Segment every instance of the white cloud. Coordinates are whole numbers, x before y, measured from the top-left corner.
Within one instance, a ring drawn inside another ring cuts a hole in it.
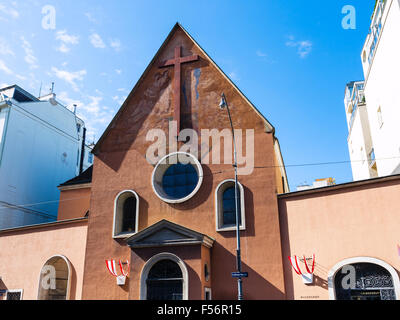
[[[31,45],[22,35],[20,38],[22,42],[22,48],[24,49],[25,53],[25,61],[29,64],[31,69],[33,69],[38,68],[37,63],[37,59],[34,55],[34,53]]]
[[[121,51],[121,43],[119,39],[112,39],[110,42],[110,46],[117,52]]]
[[[88,12],[86,13],[85,14],[85,15],[88,19],[90,22],[96,23],[97,21],[93,15],[92,13]]]
[[[65,70],[60,70],[56,67],[52,67],[52,70],[56,77],[65,81],[71,85],[74,91],[79,91],[78,88],[77,81],[83,81],[84,77],[87,73],[88,72],[84,69],[79,71],[73,72],[72,72]]]
[[[289,41],[286,42],[286,46],[290,47],[294,47],[297,48],[297,54],[301,57],[299,58],[304,58],[308,56],[311,53],[313,44],[312,43],[311,41],[307,40],[295,41],[295,37],[291,35],[289,37],[288,35]]]
[[[115,69],[115,71],[119,76],[122,72],[122,70],[120,69]]]
[[[106,46],[104,42],[100,36],[100,35],[96,33],[92,33],[89,38],[92,45],[96,48],[105,48]]]
[[[257,50],[256,53],[257,56],[261,57],[265,57],[268,55],[260,50]]]
[[[76,104],[78,108],[83,105],[83,102],[81,100],[70,98],[67,92],[63,91],[57,95],[57,98],[63,103],[65,103],[68,108],[68,109],[73,110],[73,105]]]
[[[0,38],[0,54],[3,55],[10,55],[14,56],[15,55],[11,48],[10,48],[8,44],[4,38]]]
[[[230,72],[228,76],[229,76],[230,79],[236,81],[240,80],[236,72]]]
[[[118,103],[120,105],[122,105],[126,99],[128,97],[126,96],[121,96],[117,95],[111,98]]]
[[[4,13],[5,15],[10,17],[14,19],[18,18],[19,16],[19,12],[15,9],[10,6],[5,6],[4,4],[0,4],[0,12]]]
[[[14,75],[16,76],[16,78],[22,81],[24,81],[28,78],[26,77],[18,74]]]
[[[56,40],[59,40],[61,43],[57,50],[63,53],[66,53],[70,51],[70,47],[67,45],[77,45],[79,42],[79,36],[71,35],[68,34],[66,30],[61,30],[56,33]]]
[[[61,43],[61,45],[57,48],[55,49],[58,51],[63,53],[67,53],[71,50],[70,49],[65,43]]]
[[[84,109],[88,112],[96,116],[98,116],[101,109],[100,110],[100,105],[99,105],[103,98],[98,96],[88,96],[88,97],[91,101],[90,103],[84,106]]]
[[[66,30],[61,30],[63,31],[58,31],[56,34],[56,39],[61,41],[64,43],[69,44],[73,44],[75,45],[79,43],[79,36],[69,35]]]
[[[0,70],[9,75],[11,75],[13,73],[6,65],[3,60],[0,60]]]

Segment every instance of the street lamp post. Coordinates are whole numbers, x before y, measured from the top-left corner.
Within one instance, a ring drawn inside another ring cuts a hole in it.
[[[236,223],[236,234],[237,244],[236,255],[237,260],[236,264],[238,276],[237,275],[238,289],[238,300],[243,300],[242,278],[241,257],[240,229],[239,217],[238,188],[237,160],[236,145],[233,125],[229,108],[229,106],[226,100],[224,93],[222,93],[221,97],[221,101],[219,107],[222,109],[226,108],[228,113],[230,123],[232,132],[233,143],[234,149],[234,163],[233,165],[235,173],[235,201]]]

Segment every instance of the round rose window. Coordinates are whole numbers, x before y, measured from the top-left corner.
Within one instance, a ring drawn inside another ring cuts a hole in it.
[[[201,165],[197,159],[192,155],[184,152],[178,152],[166,156],[160,160],[153,171],[152,180],[152,186],[157,196],[162,200],[168,203],[181,203],[192,198],[201,186],[203,173]]]

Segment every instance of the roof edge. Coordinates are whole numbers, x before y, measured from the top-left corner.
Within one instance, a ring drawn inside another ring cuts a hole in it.
[[[278,194],[278,199],[282,199],[302,196],[307,195],[316,194],[333,191],[353,188],[355,187],[372,185],[377,183],[381,183],[393,181],[400,180],[400,174],[395,174],[397,175],[392,175],[381,177],[350,182],[323,187],[298,191],[290,192],[288,193]]]
[[[165,47],[172,36],[175,32],[177,28],[180,28],[199,49],[211,62],[216,68],[223,76],[233,87],[239,94],[250,106],[265,123],[266,125],[266,133],[275,133],[275,129],[273,126],[257,108],[251,102],[235,84],[223,71],[205,51],[198,43],[179,22],[176,22],[174,26],[169,33],[146,68],[125,100],[114,117],[109,124],[96,144],[93,149],[92,153],[97,156],[100,146],[115,122],[116,122],[125,108],[128,102],[133,96],[136,92],[138,88],[154,63],[161,52]]]
[[[16,227],[5,229],[1,229],[0,232],[0,237],[4,234],[28,230],[43,228],[61,225],[65,224],[69,224],[88,221],[88,217],[80,217],[82,218],[78,218],[63,220],[55,221],[43,223],[30,225]]]

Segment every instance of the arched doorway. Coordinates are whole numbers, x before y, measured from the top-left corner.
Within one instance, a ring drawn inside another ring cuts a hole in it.
[[[181,259],[174,255],[169,253],[162,253],[154,256],[147,262],[142,271],[141,280],[141,300],[188,300],[188,273],[185,264]]]
[[[38,300],[65,300],[69,299],[71,272],[70,264],[66,257],[57,255],[52,257],[46,262],[42,268],[40,275],[39,281]]]
[[[395,300],[399,298],[398,294],[399,286],[399,278],[397,273],[391,266],[380,260],[366,257],[364,258],[357,258],[347,259],[339,263],[331,270],[329,279],[330,285],[330,293],[331,299],[342,300]]]
[[[183,279],[182,272],[178,264],[173,261],[168,259],[164,259],[157,262],[150,270],[146,281],[147,287],[147,300],[182,300],[183,292]]]

